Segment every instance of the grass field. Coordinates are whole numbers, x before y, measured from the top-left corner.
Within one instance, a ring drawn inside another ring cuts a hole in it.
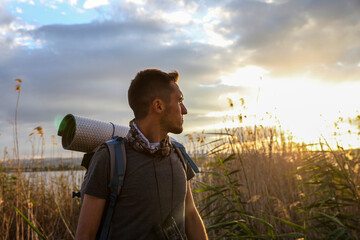
[[[358,173],[360,164],[359,151],[338,149],[330,150],[324,145],[321,151],[309,151],[306,145],[292,142],[275,129],[264,131],[259,131],[257,139],[251,135],[241,142],[239,136],[245,129],[238,129],[230,129],[212,136],[212,140],[206,140],[202,134],[188,135],[188,150],[194,153],[193,159],[201,166],[202,172],[193,182],[194,198],[206,225],[210,239],[360,239],[360,178]],[[80,199],[71,199],[71,192],[80,186],[75,186],[77,176],[74,171],[64,171],[64,175],[49,178],[40,173],[30,180],[25,177],[25,173],[20,170],[8,174],[3,168],[0,172],[0,225],[1,239],[73,239],[80,207]]]
[[[310,152],[305,144],[296,144],[275,129],[268,129],[257,133],[257,138],[250,134],[248,139],[240,142],[240,135],[245,129],[237,129],[229,129],[210,147],[214,153],[207,156],[198,156],[202,161],[203,168],[207,172],[201,182],[196,183],[197,189],[195,194],[201,214],[207,225],[209,236],[213,239],[360,239],[360,178],[358,173],[360,161],[358,150],[345,150],[340,147],[333,151],[325,144],[319,144],[320,150]]]

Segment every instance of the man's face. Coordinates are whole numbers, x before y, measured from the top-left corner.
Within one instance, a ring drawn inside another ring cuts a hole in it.
[[[182,132],[183,130],[183,115],[187,114],[187,110],[183,103],[184,98],[182,93],[179,88],[179,86],[175,83],[171,83],[173,90],[170,96],[170,102],[166,103],[164,114],[162,119],[161,120],[161,124],[164,130],[171,133],[178,134]]]

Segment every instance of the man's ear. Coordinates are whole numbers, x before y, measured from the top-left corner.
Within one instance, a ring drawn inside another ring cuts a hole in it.
[[[152,106],[155,112],[160,113],[161,113],[165,110],[165,106],[164,102],[160,99],[156,98],[152,103]]]

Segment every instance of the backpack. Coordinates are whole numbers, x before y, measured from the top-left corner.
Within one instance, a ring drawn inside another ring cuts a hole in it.
[[[106,240],[109,232],[111,220],[115,207],[117,198],[120,194],[123,184],[125,176],[126,166],[126,154],[125,143],[124,138],[116,136],[112,139],[105,142],[105,144],[109,151],[110,157],[110,181],[108,185],[110,189],[110,193],[103,214],[101,222],[96,239],[99,240]],[[177,142],[172,139],[172,143],[180,158],[183,164],[185,170],[186,172],[189,166],[193,169],[195,173],[199,173],[199,169],[186,152],[185,147],[181,144]],[[84,154],[81,166],[84,166],[87,171],[92,157],[95,153],[102,145],[94,150],[94,152]],[[81,197],[80,192],[73,192],[73,197]]]

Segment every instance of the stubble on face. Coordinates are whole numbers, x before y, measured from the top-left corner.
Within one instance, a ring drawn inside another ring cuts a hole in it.
[[[162,117],[161,123],[165,131],[170,133],[179,134],[183,132],[183,118],[182,107],[181,107],[183,96],[177,84],[175,82],[173,85],[173,90],[170,96],[170,102],[166,103],[166,105],[163,118]]]

